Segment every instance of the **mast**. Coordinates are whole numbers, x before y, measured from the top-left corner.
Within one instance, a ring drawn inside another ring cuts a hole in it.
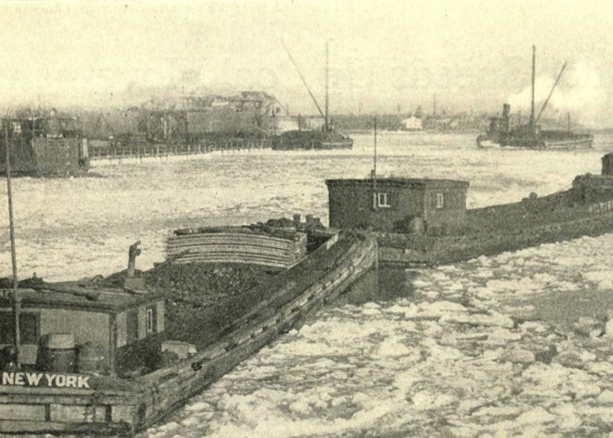
[[[562,68],[550,92],[537,117],[536,121],[537,123],[540,118],[540,117],[547,106],[548,103],[565,69],[567,65],[567,63],[565,63],[562,67]]]
[[[437,105],[436,98],[436,93],[434,93],[433,96],[433,116],[436,117],[436,103]]]
[[[532,63],[532,78],[531,101],[530,125],[534,125],[535,121],[534,115],[535,111],[535,65],[536,59],[535,61],[536,46],[534,45],[531,47],[533,48]]]
[[[6,164],[7,191],[9,215],[9,223],[11,250],[12,269],[13,279],[13,297],[14,329],[15,357],[15,364],[18,370],[20,367],[20,348],[21,344],[20,339],[20,321],[21,303],[18,291],[18,285],[17,268],[15,244],[15,238],[13,214],[11,178],[10,155],[8,126],[8,122],[5,118],[3,122],[5,134]]]
[[[281,41],[289,57],[297,71],[300,78],[307,89],[308,92],[319,112],[322,117],[323,117],[325,121],[327,118],[323,111],[322,111],[320,106],[311,90],[308,85],[297,64],[289,51],[289,50],[283,41]]]
[[[325,116],[324,125],[325,131],[329,131],[329,43],[330,42],[326,41],[326,58],[325,81]]]
[[[377,208],[377,172],[376,174],[377,166],[377,119],[375,116],[374,121],[374,147],[373,168],[372,172],[373,188],[373,209],[376,210]]]

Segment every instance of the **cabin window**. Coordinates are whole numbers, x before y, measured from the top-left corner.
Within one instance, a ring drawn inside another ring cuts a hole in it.
[[[138,340],[138,314],[137,310],[131,310],[127,312],[127,324],[126,322],[127,330],[127,343],[129,344],[134,342]]]
[[[147,334],[155,333],[157,329],[156,307],[154,306],[152,307],[148,307],[146,311],[146,328]]]
[[[379,192],[377,195],[377,203],[378,207],[385,207],[383,208],[391,207],[390,202],[390,197],[388,193],[383,192]]]
[[[437,193],[436,196],[436,208],[439,209],[440,209],[444,208],[444,194],[442,193]]]
[[[20,315],[20,342],[23,344],[37,344],[40,335],[39,316],[37,313],[27,312],[22,312]],[[15,341],[14,336],[14,317],[13,312],[2,312],[0,319],[0,344],[8,344],[12,345]]]

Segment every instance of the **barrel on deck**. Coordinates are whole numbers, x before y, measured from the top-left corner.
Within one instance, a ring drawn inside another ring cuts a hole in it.
[[[77,372],[87,374],[91,374],[102,373],[105,365],[105,357],[104,353],[100,347],[89,341],[79,347],[77,359]]]
[[[75,372],[75,367],[76,357],[74,335],[65,333],[51,333],[42,337],[39,346],[37,360],[37,368],[42,371],[63,372]]]

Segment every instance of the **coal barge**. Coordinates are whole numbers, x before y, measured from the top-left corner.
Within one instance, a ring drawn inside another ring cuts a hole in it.
[[[366,229],[378,238],[380,263],[405,267],[431,266],[462,261],[538,245],[542,243],[555,242],[586,236],[596,236],[613,231],[613,152],[602,157],[602,175],[584,174],[575,178],[570,189],[541,197],[533,193],[519,202],[474,209],[466,209],[466,195],[469,185],[467,181],[431,179],[389,178],[346,179],[328,180],[330,227]]]
[[[570,121],[570,113],[568,117],[568,131],[542,129],[538,123],[566,67],[564,64],[551,90],[538,115],[535,118],[535,77],[536,49],[533,45],[532,70],[532,93],[530,118],[528,124],[521,124],[521,120],[516,126],[512,126],[509,104],[503,104],[502,117],[495,117],[490,120],[490,126],[487,132],[477,137],[477,146],[482,147],[498,146],[503,147],[512,147],[543,150],[566,150],[592,148],[593,135],[588,133],[577,133],[571,132]]]
[[[47,283],[39,279],[23,280],[17,289],[3,289],[0,294],[2,340],[0,400],[0,431],[11,434],[30,433],[128,435],[153,424],[225,374],[240,362],[287,331],[298,326],[310,315],[342,293],[377,262],[376,239],[361,234],[329,231],[291,222],[282,229],[268,226],[264,228],[232,227],[178,230],[169,241],[167,261],[144,273],[135,270],[135,258],[139,251],[137,245],[131,246],[129,270],[106,278],[62,283]],[[17,350],[13,322],[19,314]]]

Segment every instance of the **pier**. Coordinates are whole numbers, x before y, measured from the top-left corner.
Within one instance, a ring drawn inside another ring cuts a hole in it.
[[[246,150],[269,149],[271,146],[271,142],[268,138],[260,139],[247,139],[238,138],[223,140],[202,142],[197,144],[185,143],[166,144],[162,143],[147,143],[124,146],[120,145],[104,146],[88,146],[88,154],[90,160],[118,160],[128,158],[135,158],[181,156],[205,154],[218,151],[225,152],[232,152]]]

